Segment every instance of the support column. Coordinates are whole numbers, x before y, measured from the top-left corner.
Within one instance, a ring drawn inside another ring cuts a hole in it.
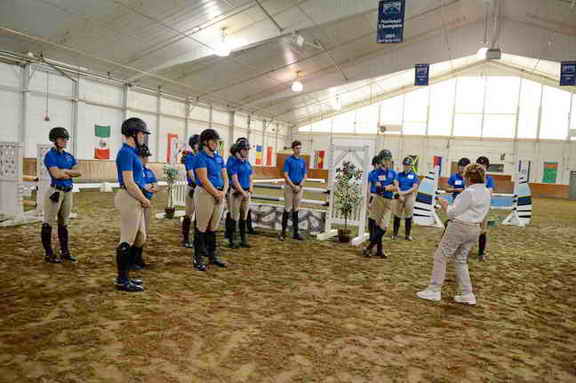
[[[229,114],[229,119],[228,136],[230,141],[228,147],[231,147],[235,141],[234,138],[235,115],[236,112],[234,111],[230,111]]]
[[[161,86],[159,86],[158,89],[157,93],[156,112],[156,130],[155,134],[156,152],[156,160],[157,162],[161,162],[160,151],[160,142],[161,120],[161,94],[162,96]]]
[[[80,97],[80,74],[77,74],[76,82],[74,81],[73,91],[72,110],[72,154],[76,157],[78,157],[78,141],[80,136],[78,129],[79,123]]]
[[[27,119],[28,109],[30,94],[29,84],[32,76],[31,64],[25,64],[22,68],[20,82],[21,101],[20,112],[20,128],[18,133],[19,142],[23,143],[24,147],[24,156],[26,156],[27,127]]]
[[[191,103],[189,98],[186,98],[185,105],[185,135],[184,140],[187,146],[188,142],[190,136],[189,125],[189,117],[191,110]]]

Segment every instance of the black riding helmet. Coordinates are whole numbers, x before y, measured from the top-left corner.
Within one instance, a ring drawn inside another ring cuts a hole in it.
[[[414,165],[414,161],[412,157],[405,157],[403,160],[403,165],[408,166],[412,166]]]
[[[213,129],[208,128],[201,132],[200,139],[200,143],[201,145],[205,145],[207,141],[212,140],[220,141],[220,137],[218,133]]]
[[[61,127],[55,127],[50,130],[49,135],[49,139],[51,142],[55,142],[57,138],[71,139],[69,133],[65,128]]]
[[[458,166],[461,167],[465,167],[471,163],[471,162],[468,158],[464,157],[458,161]]]
[[[151,157],[151,153],[148,146],[145,144],[138,148],[138,153],[140,157],[145,157],[143,158]]]
[[[372,158],[372,166],[375,166],[380,164],[381,162],[381,160],[379,156],[377,155]]]
[[[489,159],[488,158],[484,156],[481,156],[477,158],[476,163],[482,165],[483,165],[487,168],[489,167],[490,163]]]
[[[230,155],[234,157],[238,152],[238,144],[233,144],[230,148]]]
[[[135,137],[138,132],[141,132],[148,135],[151,133],[148,131],[146,123],[142,119],[133,117],[124,121],[121,127],[121,131],[123,136],[130,137]]]
[[[195,146],[196,145],[200,145],[200,135],[196,134],[189,138],[189,145],[193,150]]]
[[[237,149],[238,151],[243,150],[250,150],[250,144],[247,138],[239,138],[236,142]]]

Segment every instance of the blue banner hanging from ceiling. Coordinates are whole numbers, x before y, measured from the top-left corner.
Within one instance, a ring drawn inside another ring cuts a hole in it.
[[[415,67],[415,86],[428,86],[429,84],[429,64],[416,64]]]
[[[560,86],[576,86],[576,61],[565,61],[561,63]]]
[[[378,22],[377,31],[377,43],[401,43],[403,40],[403,36],[405,16],[405,10],[406,0],[380,0],[379,3]]]

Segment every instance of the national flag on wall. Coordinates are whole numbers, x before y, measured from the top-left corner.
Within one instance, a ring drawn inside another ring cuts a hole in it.
[[[166,162],[170,164],[176,164],[177,157],[178,155],[178,135],[176,134],[168,133],[167,138],[167,155]]]
[[[263,149],[261,145],[256,145],[256,159],[255,164],[258,165],[262,165],[262,149]]]
[[[266,166],[272,166],[273,160],[273,147],[269,146],[268,145],[267,149]]]
[[[324,165],[325,151],[321,150],[323,151],[315,151],[314,162],[314,168],[317,169],[323,169],[324,167]]]
[[[440,176],[442,175],[443,157],[439,156],[433,156],[433,167],[439,166],[440,170],[439,174]]]
[[[95,132],[96,142],[94,159],[108,160],[110,157],[110,151],[109,144],[111,133],[111,126],[105,126],[95,125]]]

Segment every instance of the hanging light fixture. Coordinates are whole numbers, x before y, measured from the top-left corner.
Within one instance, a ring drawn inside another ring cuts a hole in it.
[[[221,33],[222,33],[221,37],[221,41],[220,41],[215,49],[216,56],[217,55],[221,57],[225,57],[229,56],[231,52],[231,48],[226,40],[226,28],[222,28]]]
[[[292,83],[291,90],[294,92],[302,92],[304,87],[303,88],[303,84],[300,80],[301,76],[301,72],[299,70],[296,74],[296,80]]]

